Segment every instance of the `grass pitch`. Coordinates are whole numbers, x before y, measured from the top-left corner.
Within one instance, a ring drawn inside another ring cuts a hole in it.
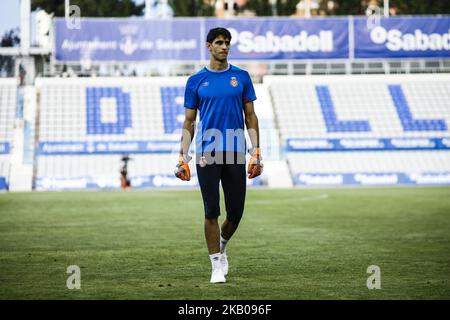
[[[203,210],[199,190],[166,191],[96,192],[72,192],[0,194],[0,299],[450,299],[450,188],[397,188],[248,190],[246,209],[239,229],[228,245],[230,269],[226,284],[209,284],[210,263],[203,234]],[[81,290],[69,290],[66,286],[68,265],[78,265],[81,269]],[[370,264],[381,268],[381,289],[368,290],[366,284]]]

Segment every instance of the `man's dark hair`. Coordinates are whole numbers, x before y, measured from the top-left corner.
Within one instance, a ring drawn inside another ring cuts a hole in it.
[[[227,29],[220,27],[209,30],[207,37],[207,41],[208,43],[212,43],[214,40],[216,38],[221,35],[225,37],[227,39],[231,41],[232,36],[231,35],[231,34]]]

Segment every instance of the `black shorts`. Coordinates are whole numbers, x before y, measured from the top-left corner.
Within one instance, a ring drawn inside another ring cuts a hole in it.
[[[242,217],[244,209],[246,190],[246,182],[245,155],[236,153],[231,158],[234,160],[230,162],[230,157],[223,155],[223,160],[218,163],[208,163],[205,167],[201,167],[197,162],[196,166],[198,179],[204,204],[205,218],[210,219],[217,218],[220,214],[220,207],[219,203],[220,197],[219,182],[221,182],[224,193],[227,216],[227,220],[233,224],[238,225]]]

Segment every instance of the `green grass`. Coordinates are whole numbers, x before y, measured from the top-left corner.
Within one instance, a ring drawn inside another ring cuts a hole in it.
[[[227,248],[231,268],[225,284],[209,284],[210,264],[203,235],[203,210],[199,190],[165,191],[19,193],[0,194],[0,299],[450,299],[450,188],[416,188],[397,188],[249,190],[244,216],[239,229]],[[81,269],[81,290],[69,290],[66,286],[68,265],[78,265]],[[368,265],[378,265],[381,269],[381,290],[367,290]]]

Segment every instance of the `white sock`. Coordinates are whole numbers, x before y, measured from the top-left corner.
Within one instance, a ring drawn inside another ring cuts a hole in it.
[[[210,258],[213,271],[214,270],[220,268],[221,268],[220,258],[221,254],[220,251],[219,253],[209,254]]]
[[[228,241],[229,240],[224,239],[221,234],[220,236],[220,253],[224,253],[226,249],[226,245]]]

